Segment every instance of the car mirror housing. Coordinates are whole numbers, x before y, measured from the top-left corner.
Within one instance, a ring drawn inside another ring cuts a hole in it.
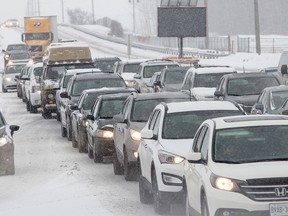
[[[190,163],[197,162],[201,160],[201,152],[189,152],[186,157],[186,158]]]
[[[95,119],[93,115],[89,114],[89,116],[88,114],[86,118],[92,121],[96,120]]]
[[[60,95],[61,98],[68,98],[68,92],[61,92]]]
[[[78,105],[70,105],[70,109],[74,111],[77,110],[79,110]]]
[[[287,65],[285,64],[281,66],[281,74],[287,74],[288,73],[287,70]]]
[[[219,97],[223,97],[224,95],[222,91],[218,90],[217,89],[214,93],[214,96]]]
[[[141,138],[148,139],[150,139],[154,138],[153,131],[151,130],[145,130],[141,131]]]
[[[134,77],[134,79],[141,79],[141,76],[139,74],[135,74]]]

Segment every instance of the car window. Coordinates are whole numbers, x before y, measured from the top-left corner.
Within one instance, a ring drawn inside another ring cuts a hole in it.
[[[125,99],[126,98],[118,98],[116,99],[102,100],[99,110],[99,117],[103,119],[112,119],[114,115],[118,114],[120,111],[124,103]]]
[[[139,67],[140,63],[132,63],[134,64],[130,63],[129,64],[125,64],[123,68],[123,72],[128,73],[136,73]]]

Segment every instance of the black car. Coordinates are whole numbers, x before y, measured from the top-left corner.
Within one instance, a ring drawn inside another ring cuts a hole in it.
[[[15,174],[14,153],[13,132],[19,130],[19,126],[15,125],[8,125],[4,118],[3,114],[0,111],[0,174],[12,175]]]
[[[72,112],[70,117],[71,121],[71,130],[72,142],[72,146],[76,148],[78,145],[79,152],[87,152],[87,134],[86,130],[87,124],[87,116],[90,112],[98,96],[107,94],[124,93],[129,93],[137,91],[133,88],[119,87],[112,88],[108,88],[104,87],[106,88],[84,90],[78,100],[77,105],[71,105],[70,108],[75,111]]]
[[[88,148],[88,154],[89,158],[93,158],[95,163],[102,162],[104,156],[112,156],[114,151],[113,134],[113,125],[114,123],[113,116],[119,113],[122,108],[124,103],[127,98],[131,93],[120,93],[116,94],[100,95],[94,104],[90,114],[87,117],[88,121],[87,126]]]
[[[264,88],[274,86],[278,86],[281,84],[278,80],[273,74],[261,73],[238,73],[230,74],[222,76],[216,89],[214,93],[215,99],[226,100],[234,101],[240,104],[246,112],[246,113],[250,113],[253,106],[257,100],[257,99],[262,92]]]
[[[71,119],[70,119],[72,111],[69,106],[76,104],[80,96],[84,90],[88,89],[108,87],[127,87],[124,81],[120,75],[116,74],[93,72],[88,73],[82,73],[76,74],[70,78],[65,92],[60,93],[60,98],[67,98],[67,101],[63,102],[62,106],[60,107],[61,115],[61,134],[63,137],[67,136],[68,141],[72,141],[71,126]]]

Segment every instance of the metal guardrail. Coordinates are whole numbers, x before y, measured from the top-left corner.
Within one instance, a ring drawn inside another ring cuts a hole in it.
[[[128,46],[128,42],[125,40],[121,38],[114,37],[107,35],[100,34],[96,32],[92,32],[91,30],[81,26],[68,24],[59,24],[59,26],[70,27],[76,30],[95,37],[111,42],[121,44],[127,46]],[[227,56],[231,53],[228,52],[224,52],[213,50],[198,50],[193,49],[193,51],[186,48],[184,48],[184,55],[187,56],[193,57],[197,57],[201,59],[209,59]],[[158,52],[169,55],[177,55],[179,54],[178,49],[166,47],[151,46],[151,45],[136,43],[131,43],[131,47],[146,50]]]

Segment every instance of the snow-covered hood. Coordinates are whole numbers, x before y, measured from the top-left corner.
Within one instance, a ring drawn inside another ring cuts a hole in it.
[[[130,128],[140,132],[145,126],[147,122],[130,122]]]
[[[186,157],[187,154],[191,148],[191,147],[193,143],[193,139],[164,139],[166,140],[162,140],[161,143],[160,143],[164,150],[170,153],[178,155],[184,157]]]
[[[55,89],[59,88],[59,84],[58,80],[52,80],[46,79],[48,80],[44,80],[44,89]]]
[[[134,80],[134,75],[137,73],[125,73],[125,72],[121,74],[122,78],[125,80]]]
[[[216,88],[212,87],[214,88],[200,87],[196,87],[198,88],[192,88],[191,92],[192,96],[196,98],[198,100],[210,100],[214,98],[214,93],[216,89]]]
[[[257,178],[262,178],[283,177],[287,177],[287,172],[284,171],[287,169],[287,161],[275,161],[273,162],[257,162],[253,163],[237,164],[231,164],[213,163],[215,162],[210,163],[211,172],[217,175],[241,180]]]
[[[260,95],[246,95],[244,96],[228,96],[226,99],[234,101],[240,104],[242,104],[246,106],[253,106],[256,102],[259,96]]]

